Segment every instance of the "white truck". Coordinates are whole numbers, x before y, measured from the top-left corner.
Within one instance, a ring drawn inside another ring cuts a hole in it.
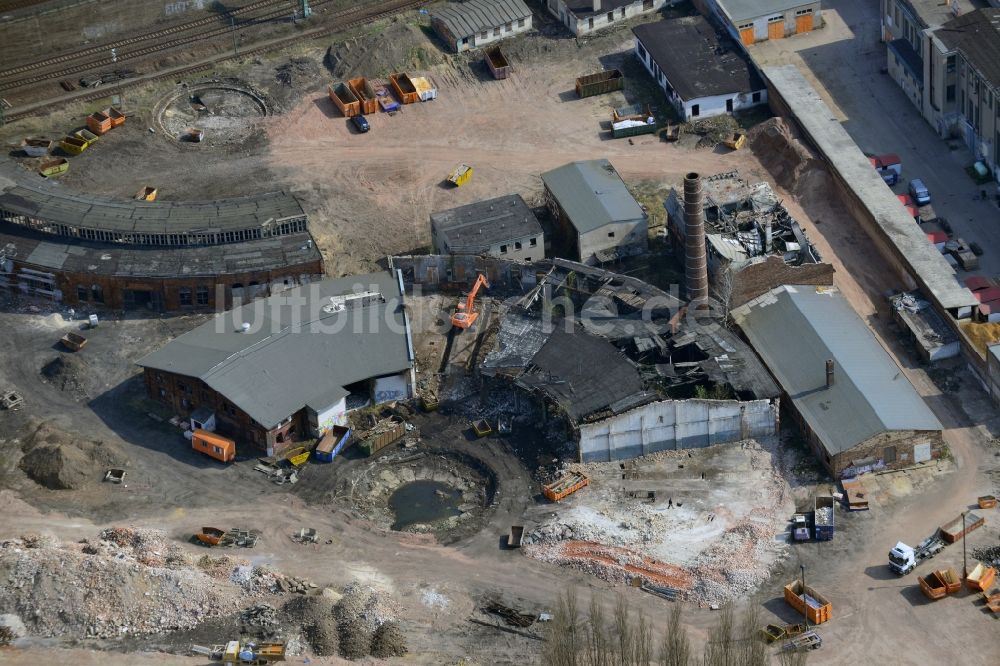
[[[925,539],[915,548],[899,541],[889,552],[889,568],[898,575],[905,575],[914,569],[919,562],[933,557],[942,551],[946,544],[940,537],[938,532]]]

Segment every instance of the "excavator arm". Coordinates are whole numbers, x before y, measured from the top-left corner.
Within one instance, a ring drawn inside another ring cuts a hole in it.
[[[478,277],[468,295],[464,303],[459,303],[456,311],[452,316],[451,321],[453,326],[460,329],[468,329],[473,325],[478,317],[478,313],[474,310],[475,300],[480,288],[484,287],[489,288],[489,284],[485,275],[481,273]]]

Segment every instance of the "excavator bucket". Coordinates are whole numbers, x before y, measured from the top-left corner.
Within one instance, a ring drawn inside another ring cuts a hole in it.
[[[456,312],[452,315],[451,320],[453,327],[464,330],[472,327],[478,318],[478,314],[475,310],[474,306],[476,297],[480,288],[484,286],[489,288],[489,284],[484,274],[480,274],[469,293],[464,303],[460,302],[457,307]]]

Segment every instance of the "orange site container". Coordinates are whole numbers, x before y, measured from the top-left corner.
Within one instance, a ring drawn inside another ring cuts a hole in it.
[[[394,73],[389,76],[390,83],[397,96],[402,104],[408,104],[415,103],[420,101],[419,93],[406,73]]]
[[[103,112],[110,118],[113,127],[117,127],[125,123],[126,115],[114,107],[110,107]]]
[[[558,501],[588,485],[591,480],[585,475],[578,472],[569,472],[553,482],[542,486],[544,496],[551,501]]]
[[[95,112],[86,117],[86,125],[89,130],[98,135],[102,135],[108,132],[113,128],[113,124],[111,118],[103,112]]]
[[[374,89],[364,76],[348,80],[348,87],[353,92],[360,102],[362,114],[372,114],[377,112],[379,108],[379,103]]]
[[[231,462],[235,457],[235,441],[231,439],[200,429],[195,429],[192,435],[192,449],[198,451],[223,462]]]
[[[328,86],[328,95],[333,103],[342,113],[347,119],[361,114],[361,105],[359,100],[351,90],[346,83],[340,82],[332,86]]]

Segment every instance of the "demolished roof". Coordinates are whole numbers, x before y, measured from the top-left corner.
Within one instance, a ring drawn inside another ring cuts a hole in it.
[[[785,286],[776,289],[734,310],[731,314],[790,398],[805,421],[831,456],[850,450],[881,432],[897,430],[940,431],[942,426],[902,371],[851,307],[835,288]],[[833,386],[826,385],[826,360],[834,362]]]
[[[140,366],[200,379],[266,428],[271,428],[305,406],[321,411],[348,395],[347,385],[370,378],[399,373],[411,368],[413,356],[409,327],[405,314],[401,278],[397,271],[326,280],[297,288],[235,308],[182,335],[137,362]]]

